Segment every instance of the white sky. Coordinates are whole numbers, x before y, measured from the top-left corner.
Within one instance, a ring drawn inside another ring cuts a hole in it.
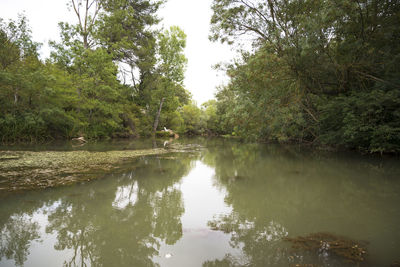
[[[169,0],[158,14],[163,18],[162,23],[166,29],[173,25],[176,25],[183,29],[187,36],[187,46],[185,52],[188,62],[185,83],[186,88],[192,93],[194,99],[199,105],[208,100],[213,98],[217,86],[227,81],[226,76],[222,73],[212,69],[213,65],[220,62],[226,62],[233,58],[235,54],[229,46],[216,43],[212,43],[208,40],[209,28],[209,23],[212,12],[210,7],[213,0]],[[11,19],[17,19],[17,14],[24,11],[29,20],[29,24],[32,29],[32,34],[35,41],[43,43],[43,47],[41,52],[43,56],[48,57],[49,51],[47,46],[48,40],[59,40],[58,22],[63,21],[76,22],[76,18],[72,12],[68,11],[66,4],[68,0],[0,0],[0,17],[6,20]]]

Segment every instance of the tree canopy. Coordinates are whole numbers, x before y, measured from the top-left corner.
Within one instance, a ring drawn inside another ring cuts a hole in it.
[[[82,135],[88,138],[102,138],[149,135],[152,130],[161,99],[165,99],[164,108],[161,114],[162,126],[181,127],[181,122],[173,119],[176,115],[180,116],[178,108],[188,103],[191,96],[183,84],[185,68],[187,60],[183,53],[187,36],[177,25],[167,30],[159,30],[157,12],[164,1],[100,0],[70,0],[67,7],[76,17],[76,24],[59,22],[61,42],[50,41],[52,51],[49,59],[39,59],[39,44],[32,41],[31,31],[25,16],[21,15],[17,21],[1,22],[0,27],[0,88],[0,100],[2,107],[0,114],[0,136],[3,142],[28,141],[39,141],[54,138],[69,138]]]
[[[337,0],[333,1],[317,0],[293,1],[271,0],[266,1],[250,0],[214,0],[212,7],[213,11],[210,39],[233,44],[241,41],[243,36],[251,36],[254,52],[242,52],[242,58],[229,66],[227,72],[231,78],[230,83],[219,91],[217,95],[219,112],[226,132],[234,132],[247,138],[284,141],[307,142],[342,146],[375,152],[395,152],[400,150],[400,82],[399,78],[400,32],[400,6],[397,1],[377,1],[373,0],[347,1]]]

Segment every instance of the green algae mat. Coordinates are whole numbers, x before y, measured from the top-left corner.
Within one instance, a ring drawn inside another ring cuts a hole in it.
[[[100,152],[78,151],[45,151],[41,152],[19,151],[0,151],[0,194],[4,192],[10,192],[33,189],[53,187],[63,185],[68,185],[80,181],[89,180],[100,176],[108,171],[116,169],[128,161],[141,156],[159,155],[168,153],[179,152],[189,152],[194,151],[199,147],[189,146],[177,146],[168,149],[160,148],[140,150],[129,150]]]

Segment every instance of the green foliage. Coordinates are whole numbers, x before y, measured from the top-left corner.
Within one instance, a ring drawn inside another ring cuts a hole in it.
[[[153,79],[153,87],[147,89],[144,93],[147,102],[149,113],[154,118],[153,131],[154,133],[159,125],[169,128],[173,126],[180,127],[181,122],[179,118],[174,120],[175,112],[177,109],[188,103],[190,96],[189,92],[183,87],[184,73],[186,68],[187,60],[184,54],[184,49],[186,45],[186,34],[178,27],[174,26],[158,35],[158,50],[159,61],[154,73],[151,75]],[[172,120],[174,125],[168,124],[172,122]]]
[[[0,31],[1,35],[2,48],[8,49],[11,53],[1,53],[2,57],[2,63],[0,67],[0,105],[2,106],[0,114],[0,137],[3,142],[12,142],[20,140],[30,141],[35,140],[42,140],[54,137],[69,137],[73,132],[75,120],[71,112],[68,108],[74,103],[74,98],[70,94],[68,76],[55,66],[50,64],[43,64],[38,58],[37,48],[40,46],[31,40],[30,31],[25,17],[21,16],[17,22],[11,21],[7,24],[2,23]]]
[[[204,114],[201,109],[197,107],[198,106],[194,103],[190,103],[190,104],[183,106],[181,113],[182,113],[182,117],[184,122],[185,130],[184,128],[184,133],[193,135],[194,134],[202,134],[205,130],[206,126],[206,122],[204,116]]]
[[[187,60],[183,52],[186,45],[186,35],[180,28],[176,26],[172,26],[169,30],[165,30],[164,32],[159,34],[159,42],[160,68],[160,72],[169,80],[174,82],[178,84],[182,84],[184,79],[184,74],[187,64]]]
[[[39,44],[32,41],[30,28],[25,17],[21,15],[18,21],[0,22],[0,137],[3,142],[28,141],[40,141],[51,138],[69,138],[80,135],[91,138],[127,137],[131,136],[148,135],[152,132],[154,120],[160,104],[160,100],[164,99],[161,121],[163,126],[182,130],[183,120],[177,109],[188,103],[191,97],[183,85],[184,73],[187,61],[183,53],[186,35],[177,26],[163,32],[154,31],[155,25],[159,22],[156,13],[164,1],[98,0],[74,0],[69,3],[70,11],[77,15],[77,24],[59,22],[61,43],[50,41],[52,49],[50,58],[44,63],[38,57]],[[126,65],[130,77],[126,80]]]
[[[169,137],[172,135],[167,131],[157,131],[156,134],[157,137],[165,137],[163,138],[167,137]]]
[[[374,152],[400,152],[399,94],[400,86],[399,71],[400,39],[400,6],[392,1],[360,1],[356,2],[315,0],[300,1],[214,0],[212,8],[214,12],[212,18],[211,39],[231,43],[240,41],[242,35],[253,36],[254,53],[243,53],[241,60],[228,67],[228,74],[231,79],[230,83],[218,92],[217,113],[221,120],[220,124],[224,133],[233,133],[246,138],[283,141],[308,142],[342,146]]]
[[[400,130],[399,126],[400,112],[400,96],[398,90],[392,90],[387,92],[380,90],[372,90],[367,94],[360,92],[354,92],[348,96],[339,96],[331,99],[321,106],[321,129],[323,134],[321,134],[321,142],[329,144],[335,143],[368,151],[377,152],[395,152],[399,150],[400,138]]]
[[[217,114],[217,104],[216,100],[210,100],[202,104],[202,110],[204,113],[204,115],[206,123],[206,129],[209,133],[213,134],[217,134],[221,132],[219,124],[219,118]]]
[[[108,52],[113,54],[113,59],[126,64],[132,69],[137,69],[143,74],[150,72],[156,63],[155,53],[157,32],[153,30],[154,26],[160,21],[155,15],[163,1],[133,0],[100,0],[101,4],[104,10],[100,15],[99,21],[97,23],[97,31],[94,33],[100,43],[106,48]]]

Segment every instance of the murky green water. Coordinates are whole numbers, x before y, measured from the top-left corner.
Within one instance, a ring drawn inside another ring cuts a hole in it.
[[[345,237],[366,244],[367,252],[360,266],[389,266],[400,259],[400,162],[398,158],[387,158],[364,156],[353,153],[324,153],[274,145],[244,144],[220,139],[204,140],[183,140],[183,142],[202,143],[206,148],[200,152],[144,157],[125,164],[123,169],[117,173],[105,174],[103,179],[67,187],[22,193],[1,198],[0,207],[0,266],[76,266],[322,266],[358,266],[332,252],[325,244],[316,250],[295,250],[287,239],[322,232]],[[116,143],[91,147],[91,149],[123,149],[151,147],[152,143],[147,141],[142,143]]]

